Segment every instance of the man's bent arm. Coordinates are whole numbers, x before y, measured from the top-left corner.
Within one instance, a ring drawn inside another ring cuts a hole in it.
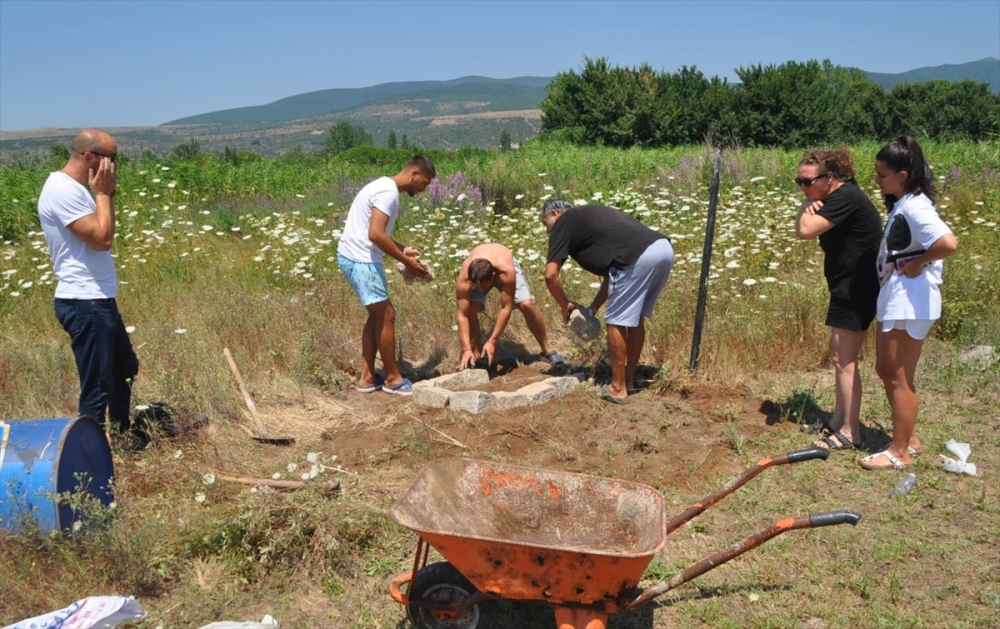
[[[95,195],[96,207],[95,213],[81,217],[68,226],[71,232],[82,240],[90,247],[99,251],[107,251],[111,248],[115,234],[115,219],[114,202],[109,194],[99,193]]]
[[[570,307],[574,303],[569,301],[565,294],[560,277],[560,271],[565,260],[560,260],[547,263],[545,267],[545,278],[547,287],[550,293],[560,306],[564,321],[567,323]]]
[[[503,289],[501,292],[501,308],[498,312],[496,318],[496,322],[492,333],[486,343],[491,343],[495,346],[498,339],[505,329],[511,317],[514,307],[514,302],[515,284],[516,280],[512,276],[511,281],[503,283]]]
[[[609,276],[605,276],[602,281],[601,285],[598,292],[590,306],[591,310],[596,313],[604,304],[608,300],[609,284]]]
[[[387,231],[389,216],[377,208],[373,208],[369,226],[368,237],[381,251],[404,264],[411,274],[417,277],[423,277],[428,273],[414,256],[407,255],[406,248],[390,237]]]

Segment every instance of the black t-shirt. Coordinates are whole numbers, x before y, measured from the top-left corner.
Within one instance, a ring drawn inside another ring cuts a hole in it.
[[[824,272],[831,296],[849,299],[877,299],[879,288],[876,266],[877,256],[882,233],[882,224],[880,215],[872,202],[858,186],[854,180],[847,180],[824,201],[824,205],[816,214],[834,222],[834,227],[819,236],[819,243],[825,254]]]
[[[608,276],[610,268],[624,269],[632,265],[653,242],[667,237],[649,228],[615,208],[598,205],[588,205],[573,208],[560,215],[550,231],[547,262],[559,262],[571,257],[584,269],[598,276]]]

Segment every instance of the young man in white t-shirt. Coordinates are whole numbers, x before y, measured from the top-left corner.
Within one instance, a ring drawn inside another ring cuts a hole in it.
[[[413,277],[422,278],[428,274],[418,259],[420,252],[402,245],[391,237],[399,210],[399,193],[404,191],[413,196],[423,191],[436,176],[435,168],[427,157],[419,154],[409,160],[397,175],[377,179],[361,189],[352,203],[338,246],[338,266],[369,313],[362,336],[363,366],[357,389],[365,393],[381,390],[387,393],[402,395],[412,395],[412,383],[400,374],[395,358],[395,311],[389,299],[387,283],[383,268],[383,253],[401,262]],[[385,372],[384,378],[375,374],[376,352],[381,356]]]
[[[111,135],[96,129],[84,129],[73,139],[71,156],[64,168],[49,175],[39,196],[38,207],[40,221],[58,282],[54,304],[56,316],[69,335],[80,379],[79,413],[103,422],[106,410],[115,435],[129,435],[123,445],[133,448],[145,445],[144,437],[133,430],[130,418],[131,382],[138,370],[138,362],[116,305],[117,281],[114,263],[110,253],[115,234],[114,196],[116,183],[115,164],[117,145]]]

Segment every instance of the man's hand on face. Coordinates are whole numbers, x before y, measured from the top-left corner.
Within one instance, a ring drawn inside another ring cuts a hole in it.
[[[107,157],[102,157],[97,171],[88,171],[88,182],[91,189],[95,195],[102,194],[110,196],[114,193],[116,186],[116,168],[114,163]]]

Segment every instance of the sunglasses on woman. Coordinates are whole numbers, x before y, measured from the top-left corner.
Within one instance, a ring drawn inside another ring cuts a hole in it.
[[[829,172],[823,173],[811,178],[800,178],[798,177],[793,180],[798,185],[802,187],[811,187],[815,181],[822,178],[827,176]]]

